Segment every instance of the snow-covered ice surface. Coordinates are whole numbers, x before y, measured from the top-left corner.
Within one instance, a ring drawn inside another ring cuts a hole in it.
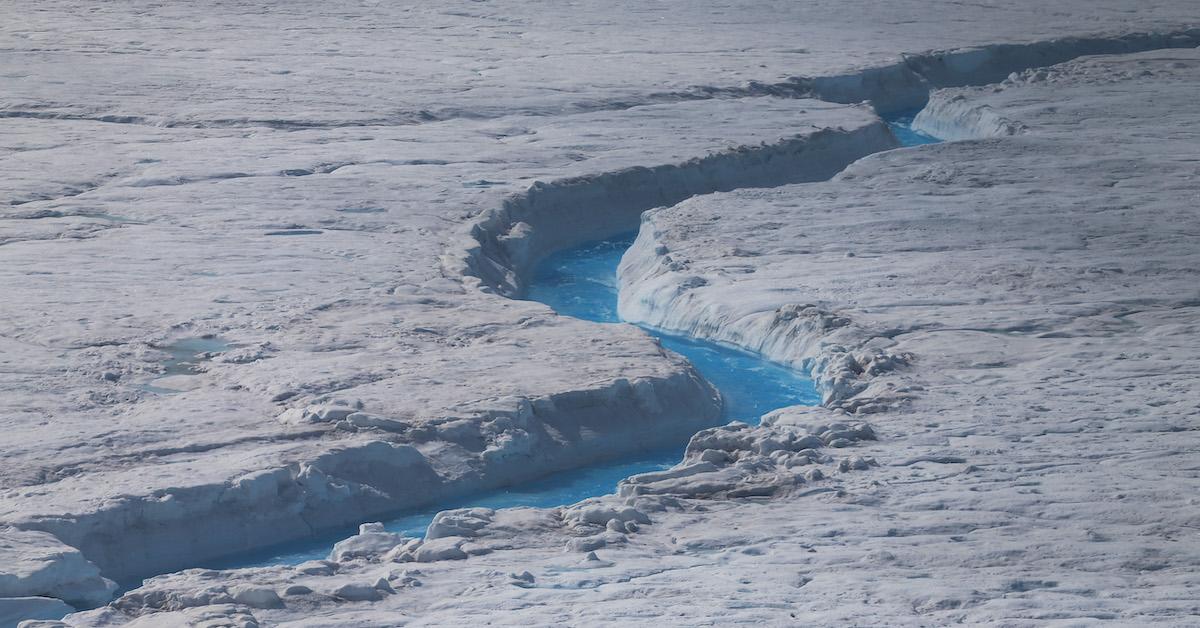
[[[721,420],[757,424],[762,416],[778,408],[819,402],[811,383],[801,373],[766,361],[759,356],[706,341],[660,334],[648,328],[664,347],[685,357],[722,396]],[[633,475],[669,469],[682,459],[684,441],[675,446],[556,473],[544,479],[500,488],[383,521],[383,531],[421,538],[434,517],[442,510],[452,507],[506,508],[516,506],[550,508],[568,505],[588,498],[613,492],[621,480]],[[635,234],[627,234],[554,253],[538,264],[525,298],[550,305],[557,313],[585,320],[617,323],[617,269],[623,253],[633,242]],[[298,563],[327,557],[333,544],[349,535],[341,529],[328,534],[200,565],[206,567],[251,567]]]
[[[460,493],[678,442],[718,419],[718,399],[687,365],[632,327],[601,328],[552,314],[544,306],[485,293],[449,274],[459,261],[444,253],[467,233],[466,218],[535,178],[614,171],[661,159],[668,164],[722,150],[680,172],[680,183],[644,189],[645,207],[728,186],[759,158],[775,158],[748,176],[785,182],[809,145],[857,137],[815,170],[831,170],[893,141],[869,110],[802,100],[742,99],[655,105],[625,111],[376,129],[366,140],[360,130],[270,132],[252,142],[256,155],[238,156],[242,138],[217,138],[209,148],[169,142],[144,149],[158,160],[143,171],[78,197],[17,207],[7,224],[93,225],[87,237],[29,237],[0,246],[9,301],[5,314],[10,385],[3,521],[58,534],[117,580],[195,564],[196,557],[226,554]],[[196,354],[187,372],[171,375],[179,347],[213,335],[230,348]],[[114,226],[71,211],[120,212],[141,221]],[[288,170],[320,162],[339,164],[323,175],[289,176]],[[798,119],[844,131],[796,134]],[[623,176],[643,176],[639,169],[596,184],[626,194]],[[208,165],[243,174],[199,182]],[[48,125],[95,125],[96,134],[125,126],[49,120]],[[387,211],[347,214],[337,210],[369,203]],[[627,230],[642,206],[611,219]],[[586,160],[571,158],[582,141],[590,150]],[[183,393],[153,395],[145,384]],[[317,232],[285,237],[269,235],[290,230]]]
[[[858,70],[896,64],[902,53],[1124,32],[1165,32],[1195,25],[1194,4],[1187,0],[1057,2],[1052,6],[1032,0],[982,5],[942,0],[902,0],[891,2],[824,0],[735,0],[688,3],[585,0],[566,5],[534,1],[484,2],[456,0],[434,3],[383,3],[372,0],[335,4],[306,0],[285,4],[238,0],[211,7],[182,2],[130,2],[90,5],[73,0],[51,0],[34,3],[3,3],[4,115],[25,118],[72,118],[158,126],[296,129],[409,124],[460,117],[548,114],[711,95],[716,91],[768,87],[798,77],[853,76]],[[84,175],[61,168],[55,178]]]
[[[519,297],[533,265],[549,251],[635,228],[641,211],[717,190],[818,181],[895,141],[868,107],[772,96],[808,96],[899,111],[923,104],[930,87],[997,82],[1013,71],[1095,53],[1198,45],[1193,2],[1104,2],[990,6],[944,2],[716,4],[540,3],[337,4],[50,3],[0,5],[0,194],[0,429],[0,618],[49,616],[104,600],[112,585],[461,495],[676,442],[719,420],[718,398],[687,364],[634,328],[573,321]],[[566,509],[471,511],[443,514],[419,543],[367,527],[326,564],[167,574],[101,610],[69,616],[70,624],[299,623],[310,625],[449,623],[473,615],[528,623],[732,619],[768,621],[938,623],[1101,617],[1182,622],[1195,609],[1193,468],[1195,250],[1195,52],[1179,50],[1028,73],[999,88],[939,94],[914,124],[937,135],[996,138],[884,153],[860,162],[834,182],[698,198],[650,217],[627,264],[632,317],[744,345],[813,370],[829,408],[783,410],[756,428],[721,427],[696,435],[682,467],[629,480],[620,494]],[[759,316],[724,325],[735,312],[777,312],[778,326]],[[933,55],[900,53],[1035,41]]]
[[[935,623],[1032,623],[1041,621],[1193,624],[1200,619],[1197,454],[1200,447],[1199,302],[1200,102],[1200,52],[1193,49],[1090,59],[1016,75],[996,87],[936,92],[915,126],[951,136],[986,138],[881,154],[861,160],[829,183],[707,196],[649,214],[622,268],[622,315],[667,328],[739,343],[813,369],[830,405],[866,413],[886,441],[873,452],[888,468],[824,507],[840,513],[832,529],[809,526],[798,535],[836,537],[838,546],[805,568],[813,579],[797,606],[825,620],[861,621],[863,612]]]

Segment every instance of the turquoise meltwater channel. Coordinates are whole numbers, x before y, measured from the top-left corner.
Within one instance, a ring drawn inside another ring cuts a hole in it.
[[[685,356],[705,378],[719,390],[724,401],[723,419],[756,424],[764,413],[789,405],[816,405],[821,399],[810,381],[801,374],[751,353],[701,340],[665,334],[655,329],[643,328],[666,348]],[[686,442],[674,448],[554,474],[543,479],[438,504],[384,521],[387,530],[413,537],[422,537],[434,515],[443,510],[464,507],[556,507],[612,492],[620,480],[631,475],[669,468],[681,460]],[[559,314],[604,324],[623,324],[617,313],[617,270],[622,256],[632,243],[635,234],[627,234],[600,241],[588,243],[550,255],[537,268],[525,298],[547,304]],[[315,537],[204,564],[209,568],[229,568],[292,564],[327,557],[334,543],[357,533],[357,527],[347,527]],[[886,117],[890,128],[903,146],[916,146],[939,142],[934,138],[911,129],[914,112],[902,112]]]
[[[940,139],[917,130],[913,129],[913,122],[920,110],[908,110],[885,116],[885,120],[893,134],[903,147],[909,147],[940,143]]]
[[[756,355],[712,343],[669,335],[647,329],[663,346],[688,358],[702,375],[720,391],[724,401],[723,419],[757,423],[762,414],[789,405],[819,403],[819,397],[811,382],[794,371],[769,362]],[[461,507],[551,507],[568,505],[590,497],[612,493],[620,479],[636,474],[669,468],[681,460],[686,442],[674,448],[557,473],[546,478],[445,503],[385,521],[386,530],[414,537],[422,536],[435,514],[443,510]],[[526,298],[547,304],[560,314],[607,324],[621,324],[617,315],[617,269],[624,251],[632,244],[634,233],[596,242],[589,243],[551,255],[538,266]],[[204,567],[223,568],[291,564],[326,558],[333,544],[357,532],[349,527],[300,542],[291,543],[223,561],[212,561]]]
[[[719,390],[724,400],[724,419],[756,424],[763,413],[790,405],[819,403],[820,399],[810,381],[794,371],[766,360],[754,354],[705,341],[664,334],[654,329],[644,328],[668,349],[685,356],[707,380]],[[601,323],[620,323],[617,313],[617,268],[624,252],[632,244],[635,233],[590,243],[552,255],[540,264],[527,293],[527,298],[545,303],[561,314]]]

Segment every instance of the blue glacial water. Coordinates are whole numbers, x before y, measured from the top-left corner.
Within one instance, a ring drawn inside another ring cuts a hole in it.
[[[724,400],[723,419],[755,423],[770,410],[797,404],[815,405],[821,401],[811,382],[798,373],[747,352],[704,341],[669,335],[653,329],[643,328],[667,348],[685,356],[709,382],[720,391]],[[438,504],[427,509],[406,513],[384,521],[387,530],[415,537],[422,536],[436,512],[457,507],[556,507],[612,492],[620,480],[631,475],[669,468],[681,459],[685,442],[675,448],[559,473],[537,481]],[[621,324],[617,311],[617,266],[636,234],[627,234],[561,251],[545,259],[537,268],[526,298],[547,304],[558,313],[600,323]],[[326,557],[333,544],[357,532],[357,526],[347,527],[312,538],[205,564],[210,569],[292,564]],[[936,138],[911,129],[917,110],[885,115],[885,120],[903,146],[917,146],[941,142]]]
[[[893,113],[883,117],[893,133],[903,146],[908,147],[940,143],[940,139],[913,129],[912,124],[920,110],[911,110]]]

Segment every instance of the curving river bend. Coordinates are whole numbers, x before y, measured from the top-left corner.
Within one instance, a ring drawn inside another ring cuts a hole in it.
[[[820,396],[810,381],[800,373],[768,361],[758,355],[706,341],[674,336],[643,327],[666,348],[685,356],[723,396],[723,420],[757,424],[762,415],[784,406],[819,404]],[[612,492],[620,480],[632,475],[669,468],[681,460],[685,442],[678,447],[558,473],[544,479],[440,504],[386,521],[386,530],[420,538],[435,515],[442,510],[464,507],[557,507]],[[637,234],[631,233],[557,252],[539,263],[525,298],[544,303],[560,314],[605,324],[623,324],[617,314],[617,267]],[[345,528],[308,539],[203,565],[209,568],[229,568],[292,564],[326,557],[334,543],[356,533],[356,528]],[[892,131],[904,147],[934,143],[939,140],[911,129],[915,111],[893,114],[886,119]]]

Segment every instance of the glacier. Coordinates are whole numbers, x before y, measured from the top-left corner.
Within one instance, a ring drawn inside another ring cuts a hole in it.
[[[699,3],[693,7],[583,2],[570,11],[521,2],[363,5],[126,3],[86,8],[70,1],[4,6],[0,240],[0,387],[0,622],[35,625],[374,625],[458,623],[472,618],[515,623],[703,623],[714,617],[763,623],[1028,624],[1048,621],[1186,624],[1195,613],[1194,498],[1194,255],[1196,31],[1191,2],[1101,2],[983,6],[954,3]],[[620,269],[621,316],[662,329],[743,347],[813,375],[822,403],[773,411],[758,425],[720,424],[721,399],[690,364],[635,327],[574,320],[523,298],[537,263],[563,248],[641,228]],[[390,536],[370,524],[385,517],[691,440],[680,465],[627,478],[614,494],[556,508],[456,508],[437,515],[422,539]],[[245,569],[203,569],[198,565],[361,523],[364,527],[329,559]],[[911,128],[955,142],[903,149],[879,115],[919,109]]]

